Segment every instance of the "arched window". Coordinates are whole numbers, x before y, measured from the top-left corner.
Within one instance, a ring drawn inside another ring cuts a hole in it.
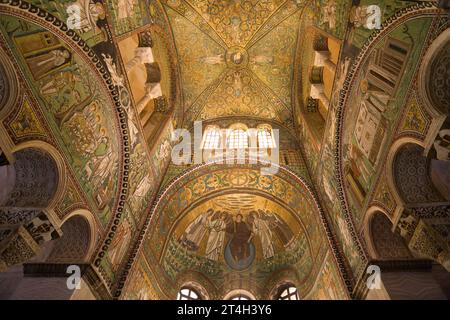
[[[232,149],[241,149],[248,148],[248,135],[247,131],[242,128],[237,128],[233,129],[230,129],[227,140],[227,148]]]
[[[276,147],[274,141],[272,133],[272,129],[270,125],[260,125],[262,126],[258,126],[257,131],[258,147],[260,148],[267,149],[271,149]]]
[[[193,289],[189,287],[182,287],[177,296],[177,300],[201,300],[200,295]]]
[[[296,287],[294,286],[287,286],[287,287],[282,288],[277,300],[299,300],[298,291]]]
[[[256,297],[250,292],[246,290],[240,289],[236,289],[229,292],[225,295],[224,300],[256,300]]]
[[[240,294],[234,296],[229,299],[231,300],[250,300],[252,299],[248,296],[244,294],[240,293]]]
[[[204,149],[217,149],[220,147],[221,143],[221,132],[220,128],[216,127],[209,127],[207,128],[206,128],[203,142],[202,147]]]

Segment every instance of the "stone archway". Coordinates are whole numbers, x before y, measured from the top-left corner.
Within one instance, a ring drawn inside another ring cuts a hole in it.
[[[92,226],[90,222],[84,215],[78,214],[74,214],[64,222],[61,228],[62,234],[59,238],[44,244],[41,248],[40,253],[22,266],[18,266],[10,269],[7,273],[0,275],[0,284],[6,288],[4,292],[0,295],[0,298],[13,299],[47,299],[51,300],[55,299],[59,300],[74,299],[95,299],[93,292],[83,277],[84,274],[88,267],[88,260],[91,254],[91,249],[94,245],[92,237]],[[67,284],[77,284],[70,281],[69,277],[78,274],[73,270],[79,270],[79,287],[72,287]]]
[[[59,236],[57,229],[46,212],[57,193],[59,185],[59,170],[56,162],[49,153],[35,148],[27,148],[14,153],[15,160],[13,164],[0,167],[0,187],[1,191],[0,196],[0,228],[4,237],[0,241],[0,270],[5,270],[11,266],[26,262],[39,252],[41,245]]]
[[[370,219],[369,224],[370,235],[372,243],[377,259],[386,260],[392,260],[411,259],[412,255],[409,250],[402,237],[398,234],[392,231],[392,223],[384,213],[379,212],[375,212]]]

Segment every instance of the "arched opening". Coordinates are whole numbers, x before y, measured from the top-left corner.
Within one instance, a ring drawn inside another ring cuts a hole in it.
[[[185,286],[181,288],[177,295],[177,300],[202,300],[201,296],[200,295],[197,290],[190,286]]]
[[[299,300],[298,289],[292,284],[285,284],[278,289],[278,293],[276,299],[279,300]]]
[[[87,260],[87,256],[92,239],[91,238],[90,226],[88,221],[83,216],[75,215],[67,220],[61,227],[62,235],[61,237],[45,244],[45,248],[43,248],[42,253],[33,260],[43,262],[41,263],[64,264],[82,263]]]
[[[242,289],[236,289],[229,292],[229,293],[225,295],[224,300],[244,300],[242,301],[249,300],[256,300],[256,297],[250,292],[246,290]]]
[[[61,237],[55,240],[44,243],[38,255],[22,266],[15,267],[10,271],[0,276],[0,283],[7,288],[0,297],[4,299],[55,299],[59,300],[76,299],[96,299],[87,283],[83,278],[85,272],[87,268],[90,251],[93,242],[90,223],[84,216],[76,214],[71,217],[64,222],[61,228],[62,233]]]
[[[379,212],[375,212],[370,221],[370,234],[376,258],[382,260],[397,260],[410,259],[413,257],[408,248],[403,238],[399,234],[392,231],[392,223],[384,213]]]
[[[56,163],[48,153],[34,148],[29,148],[16,152],[14,155],[16,161],[12,164],[0,167],[0,205],[2,208],[7,207],[24,207],[43,208],[47,207],[55,194],[58,184],[58,171]]]
[[[40,246],[53,239],[57,238],[59,234],[46,212],[54,198],[58,188],[59,176],[57,165],[53,158],[46,152],[33,148],[27,148],[14,153],[15,162],[4,166],[0,166],[0,229],[4,235],[0,242],[0,271],[4,271],[14,265],[19,265],[29,260],[40,250]]]
[[[430,175],[429,160],[423,155],[424,149],[419,145],[410,143],[403,146],[398,150],[393,163],[393,171],[395,183],[400,196],[406,204],[415,204],[435,202],[439,202],[445,200],[434,185]]]

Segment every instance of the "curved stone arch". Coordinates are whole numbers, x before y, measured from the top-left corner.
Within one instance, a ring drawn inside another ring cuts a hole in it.
[[[424,142],[420,140],[410,137],[403,137],[393,142],[389,150],[385,166],[386,180],[389,188],[393,196],[396,203],[396,208],[393,214],[394,220],[395,221],[397,216],[399,216],[405,207],[405,203],[398,191],[395,181],[393,168],[394,164],[395,157],[399,150],[403,147],[408,144],[415,144],[421,147],[424,147]]]
[[[97,223],[93,214],[89,211],[85,209],[76,209],[64,217],[64,221],[63,219],[59,227],[60,229],[64,224],[66,222],[70,219],[77,216],[82,217],[85,219],[89,226],[90,236],[89,243],[86,254],[84,258],[84,262],[90,262],[95,251],[95,246],[98,240],[99,236],[97,232],[96,233],[97,227]]]
[[[55,223],[60,224],[60,218],[52,211],[56,205],[61,199],[64,193],[66,187],[67,179],[67,170],[64,159],[60,152],[52,145],[43,141],[39,140],[33,140],[29,141],[23,142],[13,147],[11,151],[12,157],[14,157],[14,153],[23,150],[31,148],[37,149],[48,153],[55,162],[58,172],[58,185],[55,194],[49,204],[47,208],[49,210],[53,213],[51,215],[53,218]]]
[[[426,52],[423,59],[425,61],[430,61],[430,63],[422,64],[419,70],[418,83],[418,91],[422,101],[424,102],[424,106],[426,110],[432,117],[432,122],[425,138],[424,147],[427,153],[432,146],[433,142],[446,118],[450,114],[446,114],[437,108],[431,100],[429,90],[429,81],[432,65],[436,56],[440,53],[444,46],[450,44],[450,28],[447,28],[433,40]]]
[[[62,236],[59,238],[49,242],[40,258],[45,263],[56,264],[60,263],[71,264],[81,264],[88,263],[93,249],[92,229],[89,221],[84,214],[80,214],[74,213],[61,224]]]
[[[185,119],[184,115],[186,110],[184,110],[184,98],[182,93],[181,95],[182,80],[181,78],[180,65],[178,62],[178,56],[176,53],[175,38],[172,30],[172,26],[169,21],[166,10],[164,10],[163,4],[157,1],[153,2],[153,9],[159,14],[158,16],[162,18],[161,24],[167,28],[163,28],[159,25],[155,23],[152,27],[155,32],[160,32],[166,30],[168,31],[168,36],[164,38],[167,39],[168,47],[170,51],[175,53],[174,58],[171,62],[173,69],[174,80],[172,83],[171,94],[175,96],[174,107],[174,116],[177,123],[175,127],[179,128],[185,123]]]
[[[390,147],[385,166],[386,180],[389,188],[392,193],[394,200],[396,204],[396,208],[394,211],[392,220],[395,226],[396,225],[406,205],[405,201],[402,197],[398,189],[395,179],[394,167],[395,161],[396,156],[402,148],[409,144],[418,146],[424,149],[425,154],[425,142],[414,138],[408,137],[402,137],[394,142]]]
[[[438,16],[439,10],[434,3],[428,2],[423,2],[397,11],[393,16],[388,18],[382,25],[380,29],[375,30],[363,46],[359,54],[349,69],[344,82],[343,87],[339,94],[338,101],[336,107],[336,114],[337,122],[335,136],[336,149],[335,156],[335,167],[338,186],[338,195],[341,202],[344,213],[344,217],[349,231],[352,235],[352,239],[358,249],[358,253],[363,262],[367,262],[367,248],[364,247],[364,243],[356,230],[354,219],[351,212],[347,197],[344,179],[343,160],[343,141],[339,138],[343,136],[344,118],[344,114],[349,97],[350,89],[355,81],[361,67],[377,43],[390,33],[391,31],[407,21],[416,19],[425,16]],[[364,268],[360,268],[355,276],[358,277],[364,272]]]
[[[19,94],[20,88],[18,78],[13,66],[6,54],[3,50],[0,49],[0,120],[4,119],[14,107],[19,99]]]
[[[117,195],[113,210],[113,217],[110,222],[108,229],[103,240],[98,245],[96,249],[97,257],[94,263],[96,267],[101,269],[101,261],[105,256],[118,225],[120,222],[120,218],[124,211],[124,207],[128,188],[127,177],[129,172],[130,144],[130,136],[126,113],[120,101],[119,90],[114,84],[110,73],[102,64],[100,59],[96,54],[86,43],[77,32],[68,28],[66,24],[51,14],[40,8],[26,2],[9,0],[7,3],[0,3],[0,14],[12,16],[35,24],[55,34],[76,53],[89,65],[108,95],[112,104],[115,108],[115,113],[117,121],[116,126],[119,133],[119,139],[122,144],[119,156],[120,162],[118,174],[119,174]],[[100,275],[104,278],[104,272],[100,269]]]
[[[395,232],[393,223],[391,218],[383,212],[375,209],[368,220],[367,231],[366,236],[371,249],[371,258],[378,260],[396,260],[411,259],[412,255],[402,236]],[[375,223],[378,229],[374,231]],[[386,246],[389,249],[386,253]],[[383,244],[385,245],[383,249]]]
[[[426,64],[422,64],[419,70],[418,82],[419,92],[423,99],[426,110],[435,118],[439,118],[446,114],[436,107],[430,96],[429,87],[429,78],[431,75],[431,62]],[[448,28],[436,37],[428,48],[423,58],[424,61],[428,61],[433,62],[437,55],[440,53],[441,49],[450,42],[450,28]]]
[[[392,223],[392,220],[388,212],[383,208],[379,206],[374,205],[369,208],[366,212],[364,216],[363,229],[362,231],[369,257],[373,259],[377,256],[372,237],[371,236],[371,222],[375,214],[380,213],[384,214]]]
[[[229,300],[233,298],[233,297],[241,294],[246,296],[252,300],[257,300],[257,297],[251,292],[247,290],[241,289],[234,289],[227,293],[223,298],[223,300]]]

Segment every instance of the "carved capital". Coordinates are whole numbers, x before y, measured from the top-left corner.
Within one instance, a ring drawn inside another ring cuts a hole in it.
[[[5,249],[1,252],[0,257],[1,265],[5,268],[15,265],[21,264],[29,260],[36,255],[39,251],[40,247],[39,245],[25,228],[21,226],[13,237],[8,243]]]
[[[0,262],[1,260],[0,268],[7,268],[11,266],[21,264],[28,261],[36,255],[40,250],[40,246],[45,242],[50,241],[60,236],[55,228],[44,213],[41,213],[30,221],[17,229],[14,234],[5,245],[0,254]]]
[[[450,271],[450,250],[447,241],[443,238],[438,230],[434,226],[429,224],[426,220],[415,217],[411,214],[407,214],[401,218],[398,224],[400,234],[407,240],[409,249],[417,255],[421,257],[432,259],[438,262]]]

